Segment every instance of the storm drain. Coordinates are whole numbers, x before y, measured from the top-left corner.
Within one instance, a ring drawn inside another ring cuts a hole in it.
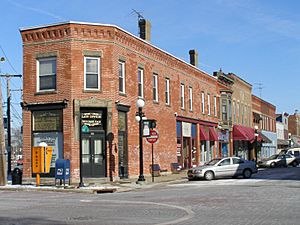
[[[116,192],[117,189],[115,188],[106,188],[104,189],[94,189],[93,192],[95,194],[99,194],[112,193]]]

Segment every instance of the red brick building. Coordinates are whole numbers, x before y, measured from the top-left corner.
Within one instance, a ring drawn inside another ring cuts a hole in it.
[[[257,149],[258,151],[258,158],[266,158],[272,155],[277,153],[277,145],[276,122],[276,106],[254,95],[252,95],[252,101],[253,127],[257,126],[261,138],[261,142]]]
[[[74,182],[78,180],[81,171],[83,178],[90,177],[95,178],[108,177],[115,179],[126,177],[136,177],[139,173],[139,128],[136,119],[136,100],[141,97],[145,102],[144,113],[147,118],[157,120],[157,129],[159,133],[159,143],[154,145],[154,160],[162,169],[171,170],[170,164],[178,162],[181,167],[186,168],[208,160],[216,154],[217,139],[216,130],[218,123],[218,99],[216,79],[197,68],[197,55],[195,51],[190,52],[193,65],[187,63],[116,26],[75,22],[68,22],[21,29],[23,44],[23,79],[24,83],[23,94],[23,140],[24,176],[28,178],[32,177],[31,164],[31,148],[43,141],[54,147],[51,174],[53,176],[56,158],[71,159],[71,177]],[[144,140],[144,175],[150,175],[151,153],[151,145]],[[107,141],[107,136],[110,132],[114,137],[110,145]],[[80,172],[80,161],[83,165]]]

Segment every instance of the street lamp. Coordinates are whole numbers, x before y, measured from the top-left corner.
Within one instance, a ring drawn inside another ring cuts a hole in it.
[[[259,133],[258,135],[258,126],[256,125],[254,126],[255,132],[255,160],[257,164],[258,153],[257,150],[258,141],[257,141]]]
[[[289,147],[290,149],[292,144],[291,141],[292,143],[291,137],[291,133],[288,133],[288,139],[289,143]]]
[[[136,107],[138,108],[138,112],[136,114],[136,119],[139,123],[139,147],[140,165],[140,172],[139,177],[137,182],[141,182],[145,181],[145,179],[143,173],[143,120],[144,114],[142,111],[143,106],[144,108],[145,102],[143,99],[138,99],[136,103]]]

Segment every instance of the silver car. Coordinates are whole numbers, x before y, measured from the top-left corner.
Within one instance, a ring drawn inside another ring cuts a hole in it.
[[[252,161],[245,160],[241,158],[237,157],[225,157],[227,158],[218,159],[214,159],[207,163],[203,166],[192,168],[188,170],[187,175],[189,180],[193,180],[197,178],[203,178],[207,180],[211,180],[215,178],[226,177],[235,177],[242,176],[245,178],[249,178],[251,177],[253,173],[257,173],[257,170],[256,163]]]

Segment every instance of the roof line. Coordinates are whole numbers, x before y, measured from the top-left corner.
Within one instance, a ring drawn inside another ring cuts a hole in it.
[[[85,25],[104,26],[108,26],[116,28],[122,31],[139,40],[150,46],[155,48],[164,53],[176,59],[193,68],[203,73],[212,79],[215,79],[212,75],[205,71],[189,63],[188,63],[181,59],[171,54],[164,50],[163,50],[156,46],[146,41],[123,29],[116,25],[109,24],[93,23],[89,22],[69,21],[64,21],[66,22],[61,22],[57,23],[42,25],[27,27],[28,28],[24,27],[19,28],[20,32],[37,29],[55,26],[58,26],[68,24],[78,24]]]

